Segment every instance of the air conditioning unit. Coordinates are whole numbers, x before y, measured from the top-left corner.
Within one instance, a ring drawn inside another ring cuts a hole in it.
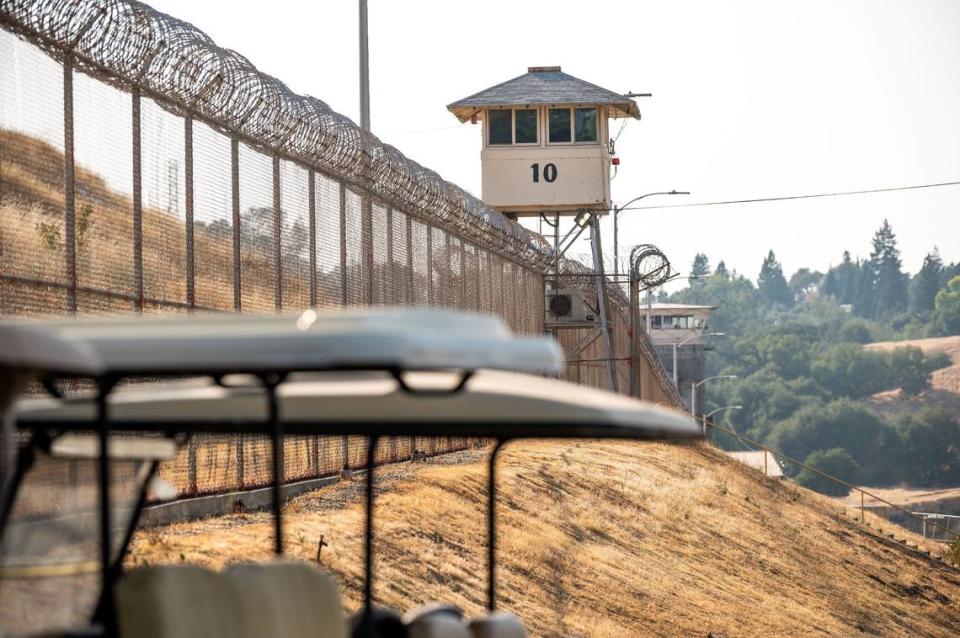
[[[570,288],[559,288],[554,290],[547,290],[545,296],[545,303],[546,319],[548,324],[577,324],[592,323],[595,319],[593,310],[587,304],[581,290]]]

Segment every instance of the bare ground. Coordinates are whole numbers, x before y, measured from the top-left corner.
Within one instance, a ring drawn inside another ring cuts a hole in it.
[[[767,479],[712,449],[658,444],[545,442],[511,445],[502,456],[500,605],[521,615],[536,636],[757,636],[836,635],[951,636],[960,634],[960,571],[859,526],[836,502],[793,485]],[[378,487],[376,596],[379,602],[402,610],[432,600],[452,601],[474,614],[481,610],[484,596],[485,466],[479,453],[469,452],[439,461],[386,468]],[[288,554],[314,562],[321,535],[326,543],[319,561],[339,578],[347,607],[357,608],[361,592],[362,482],[345,482],[295,498],[286,506]],[[140,532],[132,548],[131,564],[193,561],[217,568],[234,561],[269,559],[271,548],[271,519],[267,513],[241,514]]]

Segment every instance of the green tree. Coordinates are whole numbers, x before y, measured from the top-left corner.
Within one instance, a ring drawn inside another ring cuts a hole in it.
[[[887,356],[881,352],[864,350],[861,345],[846,343],[829,348],[818,354],[810,365],[812,379],[838,397],[862,398],[889,388],[890,382],[889,364]]]
[[[724,261],[722,259],[718,264],[713,274],[724,279],[729,279],[730,276]]]
[[[808,455],[805,460],[805,464],[829,475],[848,482],[853,481],[858,472],[859,467],[855,460],[842,448],[833,448],[826,450],[817,450]],[[831,496],[846,496],[849,492],[849,488],[839,483],[805,468],[796,476],[796,483],[823,494]]]
[[[831,297],[834,299],[839,300],[840,296],[840,284],[835,269],[831,268],[828,271],[823,280],[820,291],[822,296],[827,297]]]
[[[706,254],[697,252],[691,266],[691,277],[693,277],[690,281],[690,287],[702,285],[703,283],[702,279],[707,277],[710,273],[709,259]]]
[[[892,316],[904,310],[907,305],[907,277],[902,271],[902,265],[895,235],[886,218],[881,227],[875,234],[872,241],[872,251],[868,262],[874,278],[874,284],[876,292],[876,302],[873,316]]]
[[[841,328],[839,334],[839,338],[844,342],[860,344],[870,343],[873,339],[867,322],[854,318],[844,323]]]
[[[893,427],[863,405],[846,399],[842,399],[823,405],[804,406],[788,419],[776,424],[772,429],[769,440],[774,448],[779,449],[789,456],[805,459],[816,450],[843,449],[862,467],[856,476],[840,476],[845,479],[873,483],[895,482],[898,476],[891,472],[887,462],[897,451],[899,439]]]
[[[872,266],[868,262],[857,265],[855,273],[855,283],[850,303],[852,304],[854,313],[865,318],[874,318],[876,311],[876,301],[875,280]]]
[[[960,276],[956,276],[947,283],[946,287],[939,291],[935,298],[935,307],[933,319],[934,326],[939,333],[945,335],[960,335]]]
[[[941,287],[943,268],[943,262],[936,247],[925,256],[921,269],[913,278],[909,286],[910,310],[917,313],[929,313],[933,311],[936,294]]]
[[[774,252],[770,250],[762,265],[758,280],[758,291],[761,299],[769,305],[791,306],[793,300],[793,296],[785,278],[780,264],[776,259]]]
[[[902,441],[902,457],[905,463],[903,469],[904,479],[912,485],[925,487],[940,486],[952,486],[960,483],[960,421],[943,406],[925,410],[917,415],[909,415],[899,418],[895,425]]]
[[[795,298],[804,296],[815,291],[824,279],[824,275],[817,271],[812,271],[807,268],[800,268],[790,278],[788,285]]]
[[[890,372],[890,386],[901,388],[906,394],[913,395],[919,394],[930,386],[930,369],[926,358],[922,350],[914,346],[908,346],[895,349],[889,353],[889,359],[888,368]]]

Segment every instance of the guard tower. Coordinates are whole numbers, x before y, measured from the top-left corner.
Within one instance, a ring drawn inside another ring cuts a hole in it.
[[[527,73],[450,104],[447,108],[462,122],[483,123],[482,169],[482,198],[484,202],[511,217],[551,214],[576,214],[585,209],[607,212],[610,208],[610,169],[612,160],[608,122],[609,118],[640,117],[639,109],[632,99],[564,73],[559,66],[528,67]]]
[[[482,123],[482,200],[512,219],[536,216],[553,228],[555,260],[545,279],[547,304],[545,324],[549,330],[594,328],[603,334],[608,356],[607,372],[611,391],[617,391],[599,228],[599,217],[611,209],[610,183],[611,167],[619,162],[614,155],[608,122],[613,118],[641,118],[632,94],[616,93],[562,72],[560,66],[528,67],[528,72],[448,105],[448,109],[462,122]],[[590,232],[597,292],[596,307],[593,312],[570,313],[573,308],[583,309],[580,290],[563,290],[560,279],[560,258],[587,227]],[[567,216],[575,218],[572,228],[560,239],[560,219]]]

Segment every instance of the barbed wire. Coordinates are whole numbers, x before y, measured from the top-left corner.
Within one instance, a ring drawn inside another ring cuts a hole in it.
[[[508,219],[456,185],[409,158],[318,99],[294,93],[282,81],[261,72],[240,53],[220,47],[203,32],[192,25],[155,10],[142,3],[123,0],[0,0],[0,21],[61,60],[69,55],[76,68],[128,91],[133,85],[163,99],[162,107],[179,115],[198,116],[227,131],[236,131],[285,156],[365,188],[384,199],[426,214],[474,241],[481,242],[515,258],[544,265],[553,251],[545,238]]]

